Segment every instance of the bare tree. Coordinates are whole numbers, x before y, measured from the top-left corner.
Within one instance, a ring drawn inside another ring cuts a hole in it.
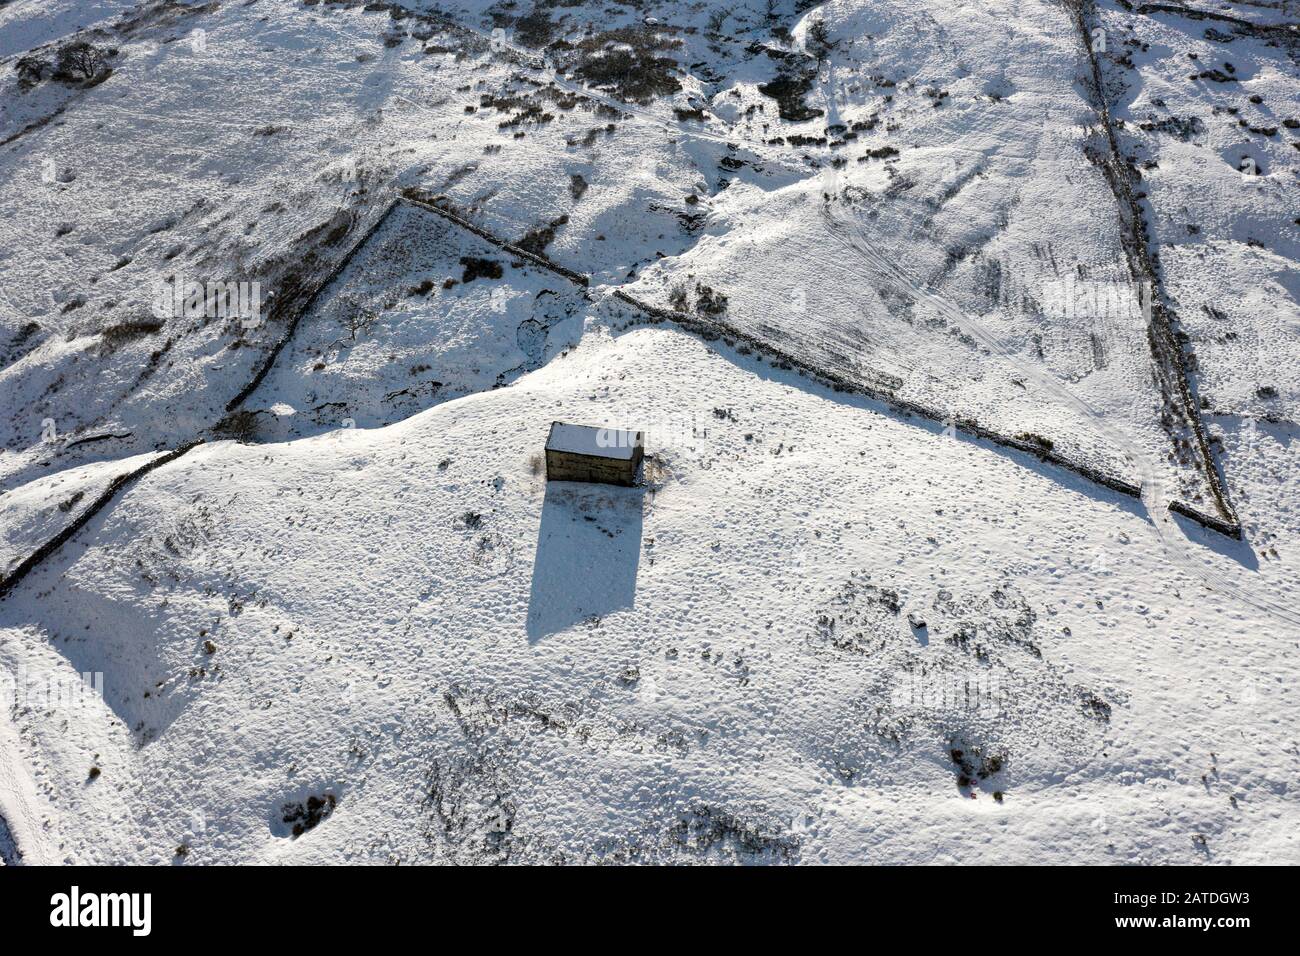
[[[730,9],[722,9],[711,12],[707,21],[707,28],[710,33],[720,33],[725,22],[731,17],[733,11]]]
[[[97,77],[106,69],[106,59],[104,51],[85,41],[76,41],[60,48],[57,55],[57,65],[56,76],[76,81],[81,80],[89,80]]]
[[[831,41],[828,29],[824,20],[819,18],[812,21],[809,27],[807,43],[808,52],[815,56],[819,64],[826,60],[832,50],[838,45],[838,41]]]
[[[340,319],[343,328],[348,334],[349,341],[355,342],[359,335],[364,335],[370,331],[379,315],[374,310],[357,304],[356,306],[345,306]]]

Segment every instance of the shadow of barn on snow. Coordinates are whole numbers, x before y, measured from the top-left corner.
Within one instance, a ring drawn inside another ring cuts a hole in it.
[[[590,621],[634,604],[641,546],[644,488],[552,480],[547,484],[534,561],[526,628],[528,639],[533,642],[583,621]]]

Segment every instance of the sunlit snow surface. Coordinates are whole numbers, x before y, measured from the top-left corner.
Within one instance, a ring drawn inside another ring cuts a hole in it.
[[[0,665],[18,682],[0,717],[0,857],[7,862],[1172,862],[1300,862],[1295,802],[1298,626],[1267,607],[1296,607],[1297,150],[1300,91],[1294,47],[1219,22],[1098,5],[1110,115],[1139,176],[1149,239],[1189,346],[1197,405],[1246,537],[1236,542],[1187,520],[1158,538],[1144,502],[949,425],[969,420],[1129,483],[1148,466],[1171,498],[1202,504],[1207,487],[1164,426],[1144,324],[1111,313],[1064,316],[1052,303],[1067,282],[1123,285],[1129,276],[1113,192],[1087,149],[1099,135],[1082,42],[1063,4],[882,2],[739,4],[713,33],[714,4],[539,6],[441,5],[453,24],[322,2],[205,7],[17,1],[0,7],[0,204],[0,557],[5,574],[89,507],[115,478],[200,435],[208,441],[130,485],[0,602]],[[545,482],[542,450],[554,420],[646,432],[645,482],[635,488]],[[529,57],[594,57],[606,43],[670,59],[673,85],[635,104],[537,68]],[[203,316],[149,321],[156,282],[169,276],[263,283],[265,322]],[[20,86],[15,60],[79,36],[118,49],[103,83]],[[592,277],[586,287],[398,195],[400,189],[455,210],[481,230]],[[614,287],[658,307],[688,308],[729,333],[701,337],[613,297]],[[772,360],[768,347],[877,396],[834,390]],[[806,83],[790,118],[761,89],[784,75]],[[1284,22],[1281,5],[1226,3],[1229,15],[1263,25]],[[50,702],[40,692],[100,673],[103,691]],[[237,417],[213,430],[283,340]],[[805,54],[816,21],[834,44],[821,62]]]

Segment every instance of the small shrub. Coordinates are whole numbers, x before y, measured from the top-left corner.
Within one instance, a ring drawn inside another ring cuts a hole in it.
[[[706,285],[697,282],[696,289],[697,296],[696,301],[696,311],[701,314],[716,316],[724,314],[728,306],[728,296]]]
[[[503,269],[499,261],[470,256],[461,257],[460,263],[465,268],[460,282],[469,283],[479,278],[500,279],[503,275]]]
[[[868,149],[859,161],[863,161],[868,158],[873,159],[885,159],[899,156],[899,149],[889,146],[882,146],[876,148]]]
[[[1049,452],[1054,448],[1054,443],[1049,439],[1035,433],[1023,432],[1016,436],[1017,440],[1033,445],[1045,452]]]
[[[682,283],[677,283],[671,289],[668,297],[669,305],[674,311],[683,312],[687,311],[689,307],[689,300],[687,287]]]
[[[34,55],[26,55],[19,58],[15,65],[15,69],[18,74],[19,86],[24,90],[32,88],[45,78],[50,69],[50,64]]]
[[[286,803],[281,810],[283,823],[292,824],[292,834],[295,839],[318,825],[330,816],[338,800],[333,793],[326,793],[322,796],[309,796],[305,803]]]

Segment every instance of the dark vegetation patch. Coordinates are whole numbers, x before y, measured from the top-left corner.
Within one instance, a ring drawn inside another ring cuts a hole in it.
[[[313,794],[304,801],[284,803],[281,812],[282,822],[291,826],[291,832],[294,839],[313,829],[330,816],[337,805],[337,797],[332,793],[326,792],[318,796]]]
[[[556,30],[556,25],[545,11],[539,8],[535,8],[530,13],[515,20],[514,25],[514,33],[516,40],[522,44],[530,47],[539,48],[546,46],[554,37]]]
[[[680,47],[682,42],[666,30],[646,25],[634,25],[603,31],[573,44],[558,40],[550,45],[549,51],[564,71],[571,70],[575,77],[621,97],[642,104],[647,104],[657,97],[670,95],[682,89],[677,77],[679,66],[674,58],[665,54]]]
[[[824,62],[839,45],[839,41],[832,41],[825,20],[819,17],[810,23],[807,36],[807,49],[816,59],[820,63]]]
[[[993,590],[987,599],[979,602],[960,601],[949,589],[941,589],[931,605],[951,623],[944,642],[980,659],[988,659],[999,646],[1015,647],[1040,660],[1043,655],[1034,633],[1037,615],[1024,598],[1009,587],[1001,587]]]
[[[498,128],[503,129],[511,128],[523,125],[527,123],[543,124],[555,120],[554,114],[547,112],[537,105],[531,105],[516,115],[498,123]]]
[[[864,162],[870,159],[885,159],[899,156],[899,150],[893,147],[887,146],[883,146],[866,150],[863,156],[859,158],[859,162]]]
[[[525,234],[516,244],[519,248],[537,255],[541,255],[553,240],[559,228],[568,223],[569,219],[568,215],[562,215],[550,221],[546,226],[534,229]]]
[[[717,317],[726,313],[729,300],[725,294],[697,280],[694,284],[694,303],[691,302],[692,290],[688,282],[677,282],[669,291],[669,303],[671,308],[678,312],[693,312],[699,315]]]
[[[799,843],[790,837],[769,832],[752,821],[744,820],[727,811],[699,804],[681,816],[671,832],[674,841],[685,850],[702,855],[714,854],[719,852],[751,858],[789,861],[798,849]]]
[[[164,322],[158,318],[127,320],[107,327],[101,333],[101,338],[107,346],[114,348],[132,341],[158,333],[164,326]]]
[[[247,444],[256,441],[258,429],[258,411],[243,409],[236,409],[228,414],[212,428],[215,436],[221,439],[228,439]]]
[[[791,122],[802,122],[822,116],[824,111],[819,108],[809,108],[804,100],[816,76],[815,71],[810,69],[800,69],[786,64],[772,81],[758,86],[759,92],[777,102],[779,116],[783,120]]]
[[[1111,715],[1112,709],[1110,704],[1092,691],[1081,689],[1079,695],[1081,707],[1085,715],[1100,722],[1109,722]]]
[[[62,44],[55,50],[52,59],[33,53],[22,56],[15,63],[19,88],[24,93],[48,78],[66,85],[79,86],[94,86],[106,80],[113,72],[109,61],[119,53],[116,48],[99,46],[84,40],[76,40]]]
[[[930,99],[933,107],[938,108],[942,106],[945,100],[949,98],[949,92],[936,87],[926,87],[923,91],[923,95]]]
[[[1238,78],[1222,70],[1215,68],[1216,69],[1204,70],[1199,73],[1190,75],[1190,79],[1195,80],[1200,79],[1204,79],[1219,83],[1224,83],[1241,82]]]
[[[831,598],[825,611],[819,615],[816,625],[816,633],[819,638],[838,650],[862,654],[871,654],[885,649],[897,629],[893,625],[902,608],[898,591],[871,583],[868,575],[852,572],[849,578]]]
[[[674,216],[680,223],[686,233],[693,233],[702,227],[708,216],[705,212],[692,212],[652,202],[648,207],[649,211],[662,212]],[[698,206],[699,198],[692,194],[686,197],[684,201],[688,206]],[[683,298],[681,311],[688,306]]]
[[[728,298],[725,294],[697,281],[696,286],[696,294],[695,311],[700,314],[716,317],[726,313],[728,305]]]
[[[531,123],[539,124],[551,122],[555,119],[554,114],[547,112],[535,97],[528,95],[500,95],[482,94],[479,105],[483,109],[493,108],[500,112],[516,111],[512,116],[498,123],[498,129],[508,129]]]
[[[1045,437],[1034,433],[1027,432],[1023,432],[1016,436],[1017,440],[1031,445],[1046,452],[1050,452],[1054,448],[1054,443],[1049,439]]]
[[[618,48],[588,57],[574,71],[577,77],[601,89],[640,104],[650,104],[656,97],[671,95],[681,90],[681,85],[674,75],[677,71],[677,64],[674,59],[645,51]]]
[[[467,283],[480,278],[499,279],[503,277],[503,269],[501,263],[495,260],[471,256],[460,257],[460,264],[465,268],[460,282]]]
[[[798,147],[809,146],[825,146],[829,140],[824,136],[816,136],[797,134],[790,134],[786,139],[787,143],[792,146]]]
[[[36,55],[30,54],[20,57],[15,64],[15,70],[18,75],[19,90],[26,91],[34,87],[52,72],[52,65],[47,61]]]
[[[517,809],[502,768],[488,754],[444,756],[434,760],[429,773],[424,804],[432,818],[430,827],[425,834],[426,840],[445,846],[456,863],[504,863],[510,860],[514,852],[513,830]]]
[[[1153,131],[1172,135],[1183,141],[1188,141],[1205,131],[1204,123],[1196,116],[1189,117],[1168,117],[1157,121],[1151,120],[1139,124],[1139,128],[1149,132]]]
[[[991,752],[986,748],[978,744],[969,742],[960,736],[949,739],[948,755],[956,770],[958,787],[967,790],[1001,772],[1007,760],[1005,752],[997,751]]]

